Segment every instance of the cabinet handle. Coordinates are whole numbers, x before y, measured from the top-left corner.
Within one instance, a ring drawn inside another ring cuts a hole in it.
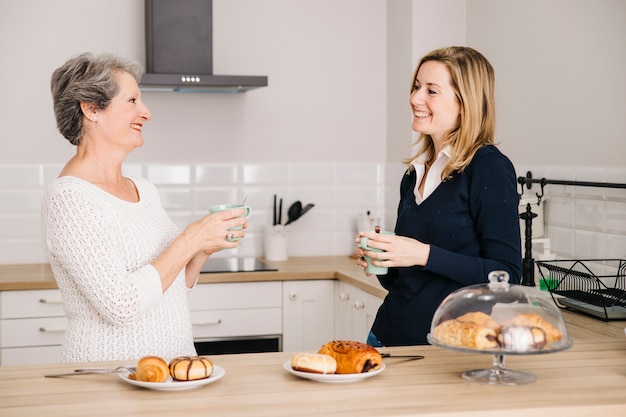
[[[64,332],[67,330],[64,328],[53,328],[39,327],[39,331],[45,333],[53,333]]]
[[[350,297],[349,294],[345,293],[340,293],[339,296],[339,300],[341,301],[345,301],[349,300]]]
[[[297,293],[295,292],[290,292],[288,296],[290,298],[288,299],[295,300],[297,297]]]
[[[63,303],[62,299],[49,299],[41,298],[40,300],[39,298],[39,303],[48,304],[61,304]]]
[[[356,310],[363,309],[365,307],[365,303],[361,301],[357,301],[353,304],[353,308],[358,309]]]
[[[220,319],[216,319],[218,320],[206,322],[193,323],[191,324],[195,326],[199,326],[216,325],[221,324],[222,320]]]

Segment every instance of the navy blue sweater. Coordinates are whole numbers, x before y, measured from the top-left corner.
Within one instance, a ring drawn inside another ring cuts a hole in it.
[[[488,282],[487,275],[493,270],[503,270],[509,272],[511,283],[519,283],[522,273],[521,241],[518,210],[519,198],[517,191],[515,171],[509,159],[494,146],[490,145],[480,149],[462,174],[456,173],[448,180],[441,183],[420,206],[415,203],[414,191],[416,179],[414,170],[404,175],[400,188],[401,193],[395,232],[399,235],[414,238],[430,245],[430,254],[426,266],[402,267],[390,268],[388,274],[377,277],[380,282],[389,292],[377,314],[372,330],[384,346],[426,344],[432,318],[437,308],[447,295],[458,289],[469,285]]]

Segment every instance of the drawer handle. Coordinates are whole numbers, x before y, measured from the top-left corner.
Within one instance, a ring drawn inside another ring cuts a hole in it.
[[[339,298],[340,301],[345,301],[349,300],[350,297],[349,294],[344,293],[340,293]]]
[[[39,299],[39,302],[45,304],[61,304],[63,303],[62,299],[48,299],[43,298]]]
[[[353,308],[359,310],[364,308],[365,307],[365,303],[361,301],[357,301],[353,304]]]
[[[214,321],[196,323],[192,323],[192,325],[199,326],[216,325],[221,324],[222,320],[220,319],[218,319]]]
[[[39,330],[41,332],[46,333],[53,333],[64,332],[67,330],[64,328],[52,328],[40,327]]]

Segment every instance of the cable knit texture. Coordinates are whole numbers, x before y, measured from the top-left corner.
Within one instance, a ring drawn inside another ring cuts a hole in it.
[[[60,177],[49,186],[43,203],[42,230],[47,254],[57,283],[62,295],[68,324],[63,347],[63,359],[68,362],[116,360],[136,360],[145,355],[155,355],[167,358],[184,355],[195,355],[187,298],[184,268],[163,295],[159,274],[149,263],[166,249],[179,232],[162,207],[156,187],[143,178],[133,179],[141,200],[136,203],[126,202],[77,177]]]

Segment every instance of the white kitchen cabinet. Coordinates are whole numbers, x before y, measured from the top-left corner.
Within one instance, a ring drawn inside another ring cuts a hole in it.
[[[188,293],[189,306],[194,338],[196,341],[247,336],[281,335],[282,331],[282,289],[280,280],[267,282],[219,283],[200,284]]]
[[[334,300],[335,308],[335,329],[334,338],[341,340],[350,340],[359,341],[365,343],[379,307],[383,301],[382,299],[345,282],[339,281],[335,281],[335,288]]]
[[[283,351],[293,352],[298,351],[316,351],[325,343],[333,339],[334,329],[333,323],[334,311],[333,297],[334,291],[334,280],[306,280],[302,281],[283,281]]]
[[[61,362],[62,357],[61,348],[67,324],[64,314],[60,291],[56,289],[46,290],[0,291],[0,365],[4,366],[15,365],[26,365]]]

